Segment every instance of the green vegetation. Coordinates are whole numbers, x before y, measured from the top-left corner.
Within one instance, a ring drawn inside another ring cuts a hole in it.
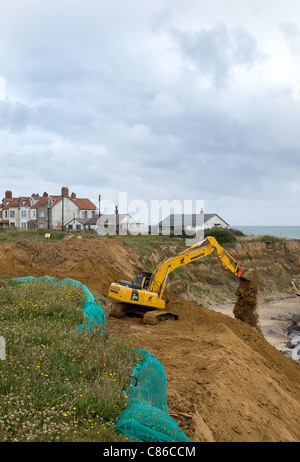
[[[237,236],[239,237],[244,235],[241,231],[227,228],[214,228],[205,231],[204,236],[213,236],[217,240],[219,244],[233,243],[237,241]]]
[[[29,230],[24,230],[17,228],[0,228],[0,241],[18,242],[27,241],[33,241],[38,242],[47,240],[44,235],[49,232],[51,233],[51,240],[58,241],[56,240],[61,240],[65,237],[66,233],[65,231],[53,230],[50,231],[46,229],[41,229],[37,228]]]
[[[152,254],[154,248],[158,246],[173,246],[174,250],[173,254],[180,252],[186,249],[185,243],[185,239],[182,237],[171,237],[168,235],[139,235],[134,236],[129,234],[124,236],[118,236],[123,242],[138,252],[142,257],[149,256]]]
[[[0,335],[6,339],[6,360],[0,360],[0,441],[36,442],[59,441],[73,442],[80,441],[95,441],[104,442],[127,441],[114,428],[114,421],[127,406],[127,401],[123,391],[129,386],[132,371],[141,358],[138,351],[103,332],[83,330],[79,334],[77,326],[85,323],[82,307],[84,295],[81,289],[68,286],[58,286],[43,282],[19,283],[10,281],[0,287],[0,310],[1,322]]]
[[[83,231],[66,231],[41,229],[37,228],[29,230],[24,230],[17,228],[0,228],[0,241],[18,242],[29,241],[43,242],[48,240],[45,236],[46,233],[50,233],[51,237],[50,241],[55,241],[62,240],[67,236],[78,236],[85,238],[97,239],[97,234],[95,230]],[[164,235],[152,235],[148,234],[142,235],[129,235],[121,235],[117,236],[111,235],[104,236],[110,238],[119,238],[125,243],[134,249],[140,252],[142,257],[151,255],[154,246],[159,246],[166,245],[175,247],[177,253],[187,248],[185,242],[186,238],[192,239],[195,236],[190,236],[183,234],[182,236]],[[253,236],[245,236],[241,231],[229,228],[214,228],[205,230],[204,237],[209,236],[215,237],[220,244],[231,244],[241,239],[254,239],[265,242],[275,242],[285,240],[284,238],[276,237],[271,235]]]
[[[282,238],[270,235],[260,235],[262,236],[258,236],[257,239],[264,242],[276,242],[281,241],[284,239]]]
[[[169,246],[174,247],[174,254],[187,249],[185,242],[186,238],[192,239],[194,237],[185,235],[181,236],[157,235],[140,235],[133,236],[129,234],[125,236],[117,236],[125,243],[138,252],[143,257],[152,255],[153,249],[157,246]],[[221,228],[215,228],[204,231],[204,237],[211,236],[215,237],[219,244],[233,243],[237,241],[237,237],[244,236],[242,232],[238,230]]]
[[[208,293],[210,292],[208,288],[204,288],[200,287],[200,285],[196,283],[191,283],[191,288],[193,292],[197,295],[200,295],[204,293]]]
[[[69,235],[74,236],[78,236],[92,238],[97,238],[97,233],[94,231],[72,231],[52,230],[37,228],[32,229],[28,230],[24,230],[19,228],[0,228],[0,241],[18,242],[27,241],[43,242],[44,241],[56,241],[63,240],[65,236]],[[52,235],[50,240],[45,237],[48,232]]]

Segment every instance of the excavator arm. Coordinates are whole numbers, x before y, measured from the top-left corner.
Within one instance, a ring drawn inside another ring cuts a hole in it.
[[[237,278],[252,280],[256,285],[258,281],[258,274],[253,270],[247,270],[241,267],[239,263],[222,247],[218,243],[214,237],[211,236],[180,253],[161,262],[151,276],[148,290],[158,293],[160,299],[163,295],[163,294],[169,274],[177,268],[191,262],[196,261],[213,253],[220,261],[223,267],[231,271]]]

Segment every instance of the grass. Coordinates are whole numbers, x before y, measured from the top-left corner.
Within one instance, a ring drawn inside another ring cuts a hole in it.
[[[78,236],[92,238],[97,238],[97,235],[95,231],[72,231],[52,230],[37,228],[32,229],[28,230],[24,230],[19,228],[0,228],[0,241],[16,242],[29,241],[39,242],[50,241],[56,241],[63,240],[65,236]],[[49,233],[51,235],[51,239],[47,239],[44,235]]]
[[[11,281],[0,288],[0,314],[1,320],[0,335],[6,339],[6,360],[0,360],[0,441],[35,442],[61,441],[68,442],[90,441],[105,442],[115,442],[127,440],[114,429],[114,423],[127,404],[124,392],[130,384],[132,370],[141,359],[138,351],[103,332],[83,330],[80,334],[77,329],[78,325],[84,323],[82,304],[84,296],[80,288],[54,286],[44,282],[18,283]]]
[[[122,240],[126,244],[130,247],[137,251],[142,257],[148,257],[153,253],[153,249],[158,246],[174,246],[174,254],[182,251],[186,249],[185,243],[185,239],[182,237],[173,237],[161,235],[136,235],[136,236],[128,234],[123,236],[119,234],[118,238]]]
[[[200,295],[204,293],[208,293],[211,291],[207,288],[203,288],[198,285],[199,284],[193,283],[192,282],[191,287],[192,290],[195,294]]]
[[[278,237],[270,235],[259,235],[261,236],[257,236],[257,238],[259,241],[266,242],[276,242],[283,241],[286,239],[284,238]]]

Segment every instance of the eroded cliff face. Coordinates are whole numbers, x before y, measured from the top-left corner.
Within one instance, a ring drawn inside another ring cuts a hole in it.
[[[116,282],[120,279],[134,280],[139,270],[145,270],[152,271],[161,261],[178,251],[175,245],[154,245],[150,256],[144,257],[136,250],[131,248],[123,243],[117,238],[113,239],[105,238],[99,240],[74,238],[69,240],[54,243],[22,242],[13,243],[4,241],[0,243],[0,278],[30,275],[39,276],[47,274],[60,278],[67,276],[87,281],[97,290],[106,295],[111,282]],[[274,293],[300,291],[300,240],[287,240],[271,242],[263,242],[256,240],[249,240],[226,246],[226,250],[244,267],[258,270],[260,277],[258,296],[266,296]],[[167,289],[190,300],[195,300],[204,305],[209,307],[216,304],[225,303],[235,299],[235,295],[239,282],[234,275],[222,267],[221,263],[214,254],[179,268],[171,273],[167,285]]]

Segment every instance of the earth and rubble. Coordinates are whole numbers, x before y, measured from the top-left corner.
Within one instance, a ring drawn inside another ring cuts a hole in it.
[[[260,283],[253,303],[248,310],[243,305],[244,290],[254,290],[243,286],[212,257],[201,264],[190,264],[179,274],[174,274],[168,283],[166,291],[168,309],[178,314],[178,320],[162,322],[151,326],[142,323],[139,318],[130,317],[119,319],[108,316],[108,324],[111,332],[137,348],[143,348],[154,354],[164,367],[168,384],[168,411],[191,441],[232,442],[298,442],[300,438],[300,375],[299,362],[296,351],[300,341],[300,240],[289,240],[269,243],[256,240],[234,243],[229,252],[246,267],[258,269],[260,276]],[[23,276],[51,276],[61,279],[69,277],[77,280],[106,297],[110,284],[122,280],[134,280],[138,271],[160,262],[162,258],[177,250],[171,245],[156,245],[146,256],[117,236],[94,239],[79,236],[56,242],[16,242],[0,241],[0,279]]]

